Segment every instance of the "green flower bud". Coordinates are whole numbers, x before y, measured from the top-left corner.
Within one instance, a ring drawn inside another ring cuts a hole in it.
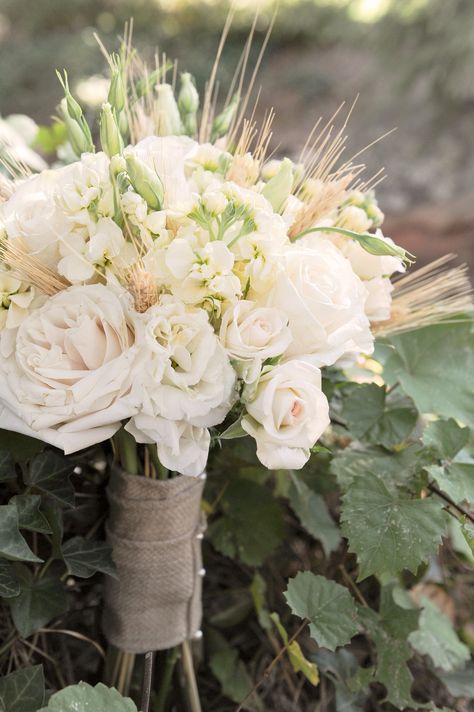
[[[113,69],[111,82],[108,94],[108,101],[117,113],[124,111],[126,95],[122,72],[118,66]]]
[[[278,171],[268,182],[264,187],[262,191],[263,195],[269,200],[275,212],[280,213],[284,208],[288,198],[292,190],[294,177],[293,172],[293,163],[290,159],[286,158],[282,161]]]
[[[195,86],[191,74],[184,72],[181,76],[181,87],[178,99],[178,106],[184,130],[187,135],[194,135],[197,131],[197,113],[199,106],[199,94]]]
[[[133,151],[129,150],[124,154],[126,163],[127,171],[131,184],[136,192],[144,199],[152,210],[160,210],[162,206],[164,194],[163,184],[156,172],[147,166],[144,162],[137,158]]]
[[[110,103],[104,103],[102,106],[102,110],[100,116],[100,137],[102,148],[107,155],[111,157],[121,153],[124,147],[123,140],[112,110]]]
[[[95,148],[92,142],[90,131],[84,131],[83,125],[71,117],[68,111],[67,99],[63,98],[60,104],[60,108],[64,118],[68,139],[75,154],[79,157],[86,152],[94,152]]]
[[[158,84],[156,88],[157,93],[157,97],[155,105],[155,110],[157,117],[157,132],[159,136],[163,136],[178,135],[182,133],[182,128],[179,110],[173,92],[171,85],[167,84]]]
[[[240,102],[240,98],[238,94],[234,94],[233,98],[229,104],[214,120],[211,133],[211,142],[213,142],[227,133],[238,108]]]

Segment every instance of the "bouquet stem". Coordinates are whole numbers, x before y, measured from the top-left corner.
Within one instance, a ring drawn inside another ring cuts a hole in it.
[[[164,668],[154,708],[155,712],[165,712],[166,703],[170,692],[172,678],[175,666],[180,654],[179,647],[177,646],[166,651],[166,655]]]
[[[185,640],[182,644],[182,663],[185,682],[185,686],[186,694],[189,706],[190,712],[202,712],[194,667],[191,644],[189,640]]]

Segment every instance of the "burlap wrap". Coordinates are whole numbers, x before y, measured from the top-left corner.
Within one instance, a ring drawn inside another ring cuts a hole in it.
[[[204,532],[205,520],[199,508],[205,479],[180,476],[163,481],[125,473],[116,468],[112,473],[107,491],[110,507],[109,519],[107,525],[107,538],[113,549],[113,558],[117,566],[118,579],[106,576],[103,628],[108,641],[123,651],[137,653],[170,648],[194,636],[200,627],[202,614],[201,592],[203,579],[199,572],[202,566],[200,533]]]

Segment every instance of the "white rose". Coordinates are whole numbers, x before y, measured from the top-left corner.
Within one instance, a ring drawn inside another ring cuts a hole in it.
[[[207,313],[201,309],[190,309],[172,297],[162,297],[161,303],[150,308],[143,316],[145,326],[146,364],[143,374],[143,384],[140,388],[143,401],[143,411],[150,415],[161,415],[172,420],[186,420],[194,425],[209,427],[222,422],[231,407],[234,393],[235,373],[223,348],[209,323]]]
[[[390,318],[393,286],[389,278],[377,277],[364,283],[368,293],[367,300],[365,306],[365,311],[367,316],[371,322],[378,321],[385,321]]]
[[[120,428],[120,421],[136,412],[128,398],[132,381],[132,372],[137,360],[133,317],[128,316],[118,297],[104,285],[72,286],[50,298],[43,306],[32,313],[21,323],[16,336],[15,353],[1,365],[4,373],[0,380],[1,426],[31,435],[61,448],[68,454],[111,437]]]
[[[242,300],[226,311],[222,318],[220,330],[220,340],[230,357],[237,362],[236,370],[246,383],[251,383],[258,377],[263,363],[266,359],[279,356],[287,349],[291,341],[291,333],[288,327],[288,317],[283,311],[269,307],[263,307],[250,300]]]
[[[192,194],[185,176],[185,164],[194,154],[198,146],[196,142],[187,136],[167,136],[159,137],[151,136],[144,139],[130,149],[135,153],[137,157],[155,170],[163,184],[164,192],[164,208],[180,208],[188,203],[192,202]]]
[[[34,256],[40,261],[50,267],[55,267],[60,257],[59,252],[59,241],[69,235],[73,228],[65,215],[56,202],[55,193],[58,183],[58,171],[48,170],[40,174],[28,179],[18,186],[12,196],[1,206],[0,219],[6,232],[8,239]]]
[[[261,377],[256,392],[255,400],[247,404],[247,413],[242,420],[242,428],[254,438],[257,444],[257,456],[264,466],[270,469],[301,469],[310,457],[310,450],[329,424],[329,407],[326,397],[321,389],[321,375],[319,369],[304,361],[292,360],[279,365]]]
[[[193,426],[185,421],[173,421],[159,416],[154,417],[143,414],[138,414],[128,422],[126,428],[134,437],[137,442],[144,443],[155,443],[157,447],[158,457],[163,466],[172,471],[176,471],[187,476],[199,476],[205,469],[208,457],[210,442],[210,432],[205,428]]]
[[[281,256],[281,271],[268,300],[268,305],[281,309],[288,314],[293,340],[286,354],[290,356],[311,355],[315,365],[331,365],[346,353],[371,353],[373,349],[373,338],[365,311],[367,292],[362,282],[354,273],[349,262],[334,245],[322,238],[312,240],[312,247],[300,247],[297,243],[287,248]]]

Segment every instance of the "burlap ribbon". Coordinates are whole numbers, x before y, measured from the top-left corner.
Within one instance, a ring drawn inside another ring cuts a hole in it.
[[[169,648],[195,636],[201,624],[202,610],[201,596],[202,576],[201,539],[206,524],[199,508],[205,479],[181,476],[162,481],[125,473],[116,468],[112,473],[107,492],[110,508],[107,530],[108,541],[113,546],[113,558],[117,566],[118,578],[106,577],[103,628],[108,641],[123,651],[138,653]]]

